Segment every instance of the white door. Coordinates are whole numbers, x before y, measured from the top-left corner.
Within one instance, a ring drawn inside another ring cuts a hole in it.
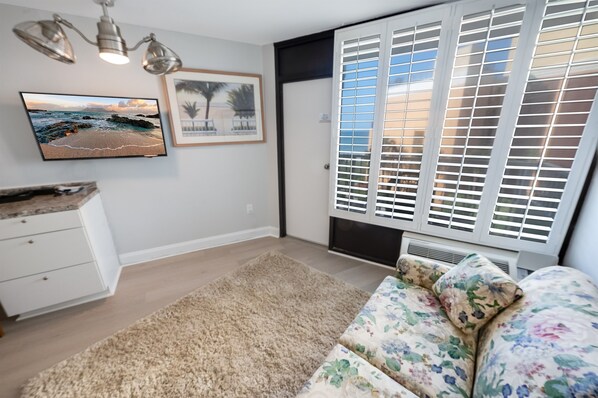
[[[328,245],[329,219],[328,215],[329,171],[325,166],[329,163],[330,153],[330,123],[332,78],[283,84],[284,143],[287,235],[321,244]]]

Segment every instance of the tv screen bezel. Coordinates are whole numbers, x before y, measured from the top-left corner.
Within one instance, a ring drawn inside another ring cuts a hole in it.
[[[53,93],[29,91],[18,91],[25,110],[33,136],[43,161],[87,160],[108,159],[142,158],[167,157],[167,152],[166,137],[163,126],[163,122],[158,98],[132,97],[128,97],[104,95],[71,94],[69,93]],[[115,156],[85,157],[61,158],[49,159],[45,157],[41,147],[41,144],[38,140],[25,99],[23,94],[59,95],[61,96],[84,97],[114,98],[117,99],[129,99],[152,100],[156,101],[157,112],[159,116],[160,124],[160,129],[162,134],[164,153],[157,155],[137,155]]]

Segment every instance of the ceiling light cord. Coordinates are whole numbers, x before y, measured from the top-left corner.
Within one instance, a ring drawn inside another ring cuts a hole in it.
[[[78,29],[71,23],[57,14],[53,14],[54,21],[63,25],[68,28],[73,30],[77,33],[88,43],[97,47],[99,43],[90,40]]]
[[[141,39],[137,44],[130,48],[126,48],[130,51],[134,51],[138,49],[142,44],[147,43],[152,41],[156,41],[156,39],[154,33],[149,33],[151,34]]]

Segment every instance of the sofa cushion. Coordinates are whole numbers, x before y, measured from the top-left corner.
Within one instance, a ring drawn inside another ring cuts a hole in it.
[[[414,284],[431,290],[434,283],[444,274],[450,270],[450,267],[421,257],[407,254],[402,254],[397,261],[397,272],[396,277],[406,282]]]
[[[458,328],[467,333],[476,334],[478,330],[497,314],[523,295],[522,291],[514,280],[485,257],[475,253],[467,256],[457,265],[440,277],[433,286],[433,291],[437,295],[449,318]]]
[[[480,333],[477,371],[474,396],[479,397],[598,397],[598,289],[585,274],[571,268],[555,266],[542,269],[519,282],[526,295],[492,320]]]
[[[406,283],[393,277],[387,277],[378,288],[349,327],[340,338],[340,343],[364,358],[411,391],[420,396],[438,397],[455,396],[470,397],[474,373],[474,357],[476,349],[476,342],[474,336],[465,334],[453,325],[446,316],[438,300],[430,290]]]
[[[359,357],[343,346],[337,344],[311,378],[305,384],[297,397],[305,398],[346,397],[418,398],[417,396],[371,365],[366,361]]]

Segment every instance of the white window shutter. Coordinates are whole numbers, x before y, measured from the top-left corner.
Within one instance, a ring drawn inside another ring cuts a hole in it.
[[[424,141],[430,118],[435,73],[439,49],[442,23],[440,21],[392,31],[386,98],[384,113],[384,122],[377,187],[375,216],[411,221],[414,219],[424,147]]]
[[[335,50],[332,162],[334,166],[330,188],[330,216],[473,242],[506,249],[558,253],[598,141],[598,107],[594,104],[598,90],[598,0],[463,0],[336,31]]]
[[[586,126],[598,86],[598,1],[549,1],[546,7],[516,124],[489,231],[490,235],[520,240],[543,243],[548,241],[578,152],[583,134],[596,134],[596,126]]]
[[[372,134],[375,115],[376,92],[380,58],[380,35],[368,35],[345,40],[341,44],[340,49],[341,55],[338,88],[338,141],[335,146],[337,150],[336,179],[334,198],[335,209],[359,213],[365,213],[367,209],[369,176],[370,172]]]
[[[478,217],[478,212],[502,108],[526,6],[516,5],[463,16],[460,27],[439,151],[437,160],[427,224],[434,226],[473,233]]]

